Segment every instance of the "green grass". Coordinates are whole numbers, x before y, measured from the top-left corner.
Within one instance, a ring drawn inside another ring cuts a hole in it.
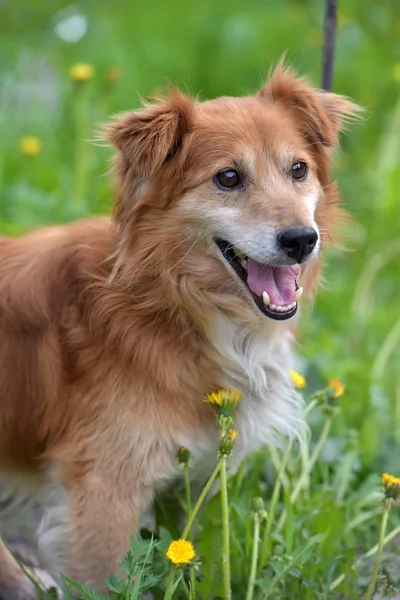
[[[289,500],[306,460],[292,455],[283,474],[272,531],[271,555],[261,577],[258,573],[255,598],[362,598],[373,567],[371,559],[360,559],[377,541],[380,519],[380,473],[385,470],[400,475],[400,382],[398,368],[400,357],[399,269],[400,135],[400,4],[393,1],[347,0],[340,6],[334,90],[350,96],[367,109],[365,120],[353,126],[336,161],[336,174],[347,206],[355,221],[349,232],[350,252],[330,251],[325,270],[326,286],[320,291],[315,306],[302,316],[299,349],[299,369],[307,376],[309,394],[324,386],[329,377],[339,377],[348,386],[322,451],[295,504]],[[272,65],[285,50],[289,61],[299,72],[308,74],[316,84],[320,84],[322,3],[315,0],[215,1],[154,0],[148,3],[88,1],[75,4],[87,19],[87,34],[77,43],[67,43],[55,35],[54,25],[66,18],[67,2],[23,1],[0,4],[0,231],[14,235],[43,224],[61,222],[109,210],[110,190],[106,175],[109,150],[85,141],[94,138],[96,125],[115,112],[139,106],[141,96],[156,92],[169,80],[204,99],[223,94],[241,95],[256,90]],[[261,495],[268,511],[281,455],[265,451],[249,459],[229,485],[233,598],[245,597],[251,559],[253,522],[250,516],[253,498]],[[221,522],[219,497],[210,502],[201,519],[196,548],[202,563],[197,598],[221,598]],[[167,568],[163,554],[168,539],[179,534],[167,510],[160,510],[159,519],[164,528],[160,546],[153,550],[159,573]],[[396,542],[385,547],[383,561],[385,584],[400,587]],[[89,61],[97,71],[93,81],[78,89],[67,75],[72,63]],[[33,160],[22,156],[18,146],[21,136],[33,133],[44,143],[42,153]],[[318,407],[309,414],[312,436],[309,452],[313,451],[327,418]],[[121,80],[113,86],[106,82],[109,68],[121,69]],[[399,525],[399,511],[391,511],[388,532]],[[344,581],[332,592],[330,584],[344,573]],[[275,531],[283,510],[286,514],[283,529]],[[277,583],[268,597],[268,584]]]

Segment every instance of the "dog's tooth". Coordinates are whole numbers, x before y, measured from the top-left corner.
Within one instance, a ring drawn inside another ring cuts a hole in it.
[[[270,304],[269,307],[271,310],[276,310],[277,308],[274,304]]]
[[[265,290],[263,293],[263,301],[265,306],[269,306],[271,302],[270,303],[270,298],[268,293]]]
[[[295,291],[294,296],[296,301],[299,301],[300,297],[301,298],[303,291],[303,287],[300,287]]]
[[[243,258],[240,261],[242,267],[243,267],[246,271],[248,267],[248,263],[247,259]]]
[[[235,248],[233,248],[233,251],[235,255],[239,258],[244,258],[247,256],[244,253],[239,250]]]

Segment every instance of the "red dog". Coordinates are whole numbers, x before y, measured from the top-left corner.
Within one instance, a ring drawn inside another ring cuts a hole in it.
[[[291,362],[291,332],[303,287],[311,296],[317,288],[321,250],[332,239],[334,226],[343,217],[336,185],[330,182],[329,167],[344,116],[355,114],[358,108],[344,97],[314,90],[305,79],[296,79],[292,72],[279,67],[255,97],[223,98],[201,103],[176,92],[154,105],[122,115],[107,127],[106,138],[120,151],[117,163],[117,195],[112,219],[98,219],[39,231],[18,239],[0,239],[0,464],[4,489],[35,495],[44,509],[36,541],[49,569],[56,577],[59,571],[101,590],[105,576],[116,571],[144,510],[151,505],[154,494],[179,474],[174,458],[181,445],[189,447],[199,471],[208,470],[217,442],[213,407],[203,402],[204,395],[221,387],[238,388],[244,394],[237,414],[237,452],[239,456],[273,441],[277,435],[297,435],[302,431],[301,401],[286,375]],[[16,573],[0,546],[0,583],[7,599],[14,589],[29,597],[29,584],[21,572]]]

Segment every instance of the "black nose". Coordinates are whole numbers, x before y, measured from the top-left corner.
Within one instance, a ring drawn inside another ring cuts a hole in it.
[[[311,227],[302,227],[288,230],[282,233],[278,237],[278,241],[283,250],[286,252],[287,256],[294,259],[299,263],[305,260],[313,250],[318,240],[318,233]]]

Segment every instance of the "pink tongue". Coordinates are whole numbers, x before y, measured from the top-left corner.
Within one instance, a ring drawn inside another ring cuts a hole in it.
[[[288,305],[295,301],[294,295],[296,288],[296,278],[300,272],[300,267],[296,265],[289,267],[272,267],[255,261],[249,257],[248,260],[248,277],[247,282],[251,291],[258,296],[262,297],[264,290],[268,293],[271,303],[278,306]]]

